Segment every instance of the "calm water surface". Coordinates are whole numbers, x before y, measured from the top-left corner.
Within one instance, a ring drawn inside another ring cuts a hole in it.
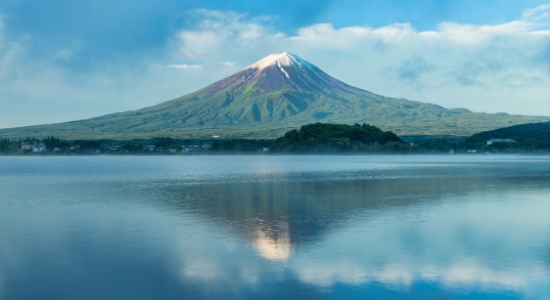
[[[550,299],[550,157],[460,156],[298,156],[126,157],[0,157],[0,299],[371,299]]]

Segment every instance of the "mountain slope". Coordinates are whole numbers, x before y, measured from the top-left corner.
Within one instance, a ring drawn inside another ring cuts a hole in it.
[[[114,138],[123,139],[165,136],[198,138],[219,135],[223,138],[234,137],[275,137],[302,125],[319,121],[327,123],[368,123],[401,135],[430,134],[445,134],[466,135],[511,125],[535,122],[550,121],[550,117],[540,117],[497,114],[473,113],[464,109],[446,109],[437,105],[380,96],[348,85],[330,76],[312,64],[290,53],[282,53],[269,56],[231,76],[190,94],[151,107],[84,120],[57,124],[24,127],[0,130],[0,137],[16,137],[52,135],[67,139],[84,138]]]
[[[550,142],[550,122],[544,122],[542,123],[533,123],[517,125],[512,126],[479,133],[472,136],[472,139],[476,141],[486,141],[494,138],[497,139],[506,139],[510,138],[519,142],[533,142],[537,143],[542,142]]]

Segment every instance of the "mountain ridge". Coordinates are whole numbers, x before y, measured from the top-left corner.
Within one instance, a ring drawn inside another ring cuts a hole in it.
[[[317,122],[345,124],[362,123],[372,124],[386,131],[390,130],[400,135],[424,135],[429,134],[466,135],[507,126],[526,123],[550,121],[550,117],[476,113],[463,109],[449,109],[433,104],[381,96],[349,85],[330,76],[319,68],[294,54],[286,52],[270,55],[232,75],[196,91],[178,98],[137,110],[111,114],[89,119],[56,124],[0,129],[0,137],[48,136],[52,135],[67,139],[83,138],[90,139],[104,138],[125,139],[167,136],[178,138],[206,138],[216,135],[226,138],[273,138],[302,125]]]

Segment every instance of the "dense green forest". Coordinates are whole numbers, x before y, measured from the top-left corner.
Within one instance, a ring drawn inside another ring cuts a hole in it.
[[[537,143],[543,141],[550,142],[550,122],[544,122],[542,123],[532,123],[512,126],[479,133],[472,135],[472,140],[480,140],[484,141],[494,138],[499,139],[503,139],[510,138],[522,143]]]
[[[436,153],[447,152],[452,149],[459,153],[474,149],[479,153],[535,153],[550,153],[550,122],[545,122],[541,123],[534,123],[512,126],[489,131],[482,132],[468,137],[445,137],[441,138],[425,137],[408,138],[407,140],[415,143],[419,145],[419,151],[426,153]],[[501,140],[489,144],[488,142],[495,139]],[[509,140],[509,142],[501,141],[503,140]]]
[[[146,139],[124,140],[64,140],[51,136],[39,139],[32,138],[16,139],[0,139],[0,154],[133,154],[244,154],[277,153],[414,153],[418,154],[467,153],[476,149],[476,153],[550,153],[550,122],[512,126],[476,134],[470,137],[442,136],[409,136],[399,137],[391,132],[385,132],[374,126],[363,124],[348,125],[315,123],[302,126],[300,129],[288,131],[285,135],[275,140],[233,139],[173,139],[169,137]],[[44,151],[34,151],[29,148],[23,149],[22,144],[29,141],[44,145]],[[493,139],[511,139],[515,142],[502,142],[486,143]]]
[[[411,146],[406,143],[393,133],[388,131],[383,131],[376,127],[367,124],[359,125],[331,124],[315,123],[302,126],[299,130],[292,130],[286,133],[283,137],[276,139],[274,144],[270,148],[270,152],[277,153],[345,153],[358,152],[362,153],[379,152],[398,152],[402,153],[411,151]]]
[[[502,152],[550,152],[550,122],[545,122],[541,123],[534,123],[512,126],[484,132],[473,135],[470,139],[474,142],[485,142],[491,139],[513,139],[516,143],[494,143],[491,145],[487,145],[487,149],[495,151],[499,150]]]
[[[20,140],[16,139],[0,139],[0,153],[12,153],[17,152],[18,149],[20,149],[20,144],[21,144]]]

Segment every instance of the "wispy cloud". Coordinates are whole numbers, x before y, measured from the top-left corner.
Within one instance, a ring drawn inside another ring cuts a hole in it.
[[[429,63],[422,57],[415,56],[406,60],[398,67],[397,72],[399,79],[407,82],[412,85],[417,85],[421,88],[419,85],[423,76],[432,71],[436,67]]]
[[[534,21],[538,21],[550,17],[550,3],[548,4],[544,4],[534,8],[530,9],[527,10],[523,12],[523,17],[526,19]]]
[[[206,56],[206,54],[199,52],[197,52],[185,49],[180,49],[180,52],[185,56],[189,58],[194,59],[202,58]]]
[[[298,276],[302,282],[323,287],[330,287],[337,284],[358,285],[365,285],[369,283],[381,283],[397,287],[409,288],[414,283],[418,281],[438,283],[447,288],[458,288],[468,286],[481,286],[486,289],[498,289],[522,292],[528,291],[534,281],[539,284],[548,279],[547,270],[537,270],[536,275],[522,273],[504,272],[492,268],[472,259],[468,260],[465,259],[447,266],[436,265],[410,266],[394,265],[390,264],[383,266],[361,266],[348,261],[339,261],[329,262],[325,265],[303,264],[295,267]]]
[[[170,65],[166,65],[171,68],[182,69],[188,70],[189,69],[201,69],[202,67],[201,65],[195,64],[190,65],[186,64],[168,64]]]

